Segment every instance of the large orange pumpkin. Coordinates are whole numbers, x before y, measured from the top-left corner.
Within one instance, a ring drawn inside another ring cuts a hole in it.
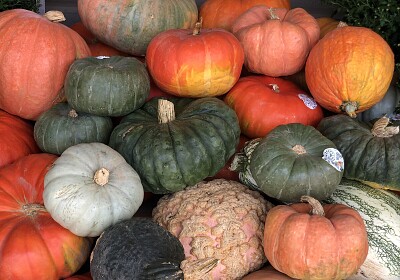
[[[365,224],[359,213],[350,207],[340,204],[327,204],[323,206],[313,198],[307,197],[301,199],[309,203],[297,203],[289,205],[280,205],[273,208],[268,212],[265,224],[264,239],[264,249],[267,259],[275,269],[295,279],[322,280],[320,279],[339,280],[346,279],[357,272],[367,257],[368,249],[368,239]]]
[[[281,8],[273,9],[266,6],[256,6],[251,8],[238,17],[232,27],[232,31],[242,44],[245,52],[245,65],[250,72],[262,74],[275,77],[291,75],[299,71],[303,68],[310,50],[316,43],[319,39],[320,31],[316,19],[302,8],[296,8],[289,10]]]
[[[53,105],[63,100],[64,96],[62,90],[66,74],[71,63],[76,59],[85,57],[90,55],[90,50],[82,37],[68,27],[56,21],[62,20],[63,14],[50,12],[44,16],[22,9],[7,10],[0,13],[0,108],[10,113],[26,119],[35,120],[43,112],[47,110]]]
[[[345,113],[352,117],[356,117],[357,113],[367,110],[377,103],[383,98],[389,87],[394,73],[394,55],[388,43],[378,34],[370,29],[364,27],[344,26],[335,29],[326,34],[312,49],[306,62],[305,71],[306,82],[311,93],[319,104],[328,110],[337,113]]]
[[[29,155],[20,159],[15,162],[0,169],[0,271],[1,279],[24,280],[34,280],[39,279],[54,280],[70,276],[77,271],[86,261],[90,253],[92,243],[91,239],[76,236],[53,220],[43,205],[43,197],[44,177],[57,156],[43,153]]]
[[[200,7],[199,13],[203,20],[203,28],[223,28],[227,30],[227,31],[231,31],[232,25],[237,18],[243,13],[253,6],[262,5],[275,8],[285,8],[289,10],[291,7],[290,0],[245,0],[247,1],[239,0],[206,0]]]

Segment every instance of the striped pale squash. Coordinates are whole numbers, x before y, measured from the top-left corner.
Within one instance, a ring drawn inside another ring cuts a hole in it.
[[[389,191],[373,188],[360,182],[350,180],[346,179],[342,179],[341,183],[330,197],[325,201],[328,203],[339,203],[347,205],[357,210],[365,221],[369,243],[369,250],[367,258],[356,275],[347,280],[361,280],[365,279],[372,280],[400,280],[400,197]]]

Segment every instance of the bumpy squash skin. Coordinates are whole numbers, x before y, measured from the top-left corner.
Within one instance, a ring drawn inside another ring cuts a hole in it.
[[[295,123],[293,124],[283,125],[279,126],[273,130],[265,137],[261,141],[252,154],[250,162],[250,169],[259,189],[269,196],[287,202],[292,202],[299,201],[302,195],[309,195],[319,200],[325,199],[330,196],[339,184],[343,175],[343,171],[338,171],[326,161],[322,158],[324,150],[328,148],[336,148],[333,142],[323,136],[313,127]],[[291,149],[296,145],[301,145],[306,149],[306,154],[298,154]]]
[[[384,138],[372,136],[371,127],[369,124],[352,119],[345,115],[333,115],[322,120],[318,126],[318,130],[329,139],[333,141],[343,156],[346,164],[344,172],[344,177],[357,180],[379,184],[384,188],[395,190],[400,190],[400,166],[399,162],[400,156],[400,135],[398,134],[391,137]]]
[[[179,98],[168,98],[174,103],[176,117],[174,121],[164,124],[159,124],[157,117],[157,110],[158,98],[154,98],[132,113],[122,119],[119,125],[115,127],[111,135],[109,145],[120,153],[133,167],[140,175],[145,191],[162,194],[179,191],[189,185],[193,185],[209,176],[215,175],[226,163],[234,153],[240,137],[240,129],[237,117],[234,111],[221,100],[214,97],[208,97],[199,99]]]

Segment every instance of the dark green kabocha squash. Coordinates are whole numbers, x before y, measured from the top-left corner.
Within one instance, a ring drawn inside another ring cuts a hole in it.
[[[98,142],[107,144],[114,125],[110,117],[106,117],[98,116],[86,113],[77,112],[66,103],[58,103],[48,110],[41,114],[35,123],[34,128],[34,137],[36,142],[40,149],[44,152],[60,155],[62,153],[68,148],[74,145],[82,143]]]
[[[226,163],[234,153],[239,141],[240,129],[236,113],[221,100],[214,97],[206,97],[197,99],[183,98],[154,98],[147,102],[139,109],[125,117],[121,121],[114,129],[111,135],[109,145],[120,153],[133,167],[140,175],[145,191],[162,194],[175,192],[183,189],[217,173]]]
[[[385,117],[367,123],[353,119],[344,115],[334,115],[323,119],[317,128],[323,135],[332,140],[343,155],[346,165],[344,172],[344,177],[364,182],[364,183],[373,187],[396,190],[400,190],[400,140],[399,127],[391,125],[389,118]]]
[[[183,273],[180,268],[180,264],[185,258],[183,246],[178,239],[150,218],[138,217],[134,217],[107,228],[98,239],[92,253],[90,260],[90,271],[94,280],[164,280],[168,279],[173,280],[183,280]]]
[[[144,63],[133,57],[111,56],[113,57],[88,57],[76,60],[71,65],[67,73],[64,85],[65,94],[68,102],[75,110],[102,116],[123,116],[132,112],[143,105],[150,92],[150,78]]]

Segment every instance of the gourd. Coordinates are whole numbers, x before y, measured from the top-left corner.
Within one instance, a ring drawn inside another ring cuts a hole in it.
[[[343,23],[342,23],[336,19],[329,17],[317,17],[316,20],[320,28],[320,39],[321,39],[329,32],[341,26],[338,24],[345,24]]]
[[[251,273],[242,278],[242,280],[292,280],[294,279],[274,269],[272,266],[268,265],[257,271]]]
[[[114,129],[110,137],[109,145],[121,154],[134,169],[138,172],[145,190],[150,192],[162,194],[175,192],[183,189],[217,173],[234,153],[240,137],[240,129],[237,117],[234,111],[221,100],[215,97],[206,97],[197,99],[183,98],[175,98],[165,99],[156,97],[147,102],[139,109],[123,118],[120,123]]]
[[[105,144],[99,143],[80,143],[65,150],[46,174],[44,180],[44,191],[43,196],[44,204],[54,220],[78,236],[89,236],[94,237],[99,236],[106,228],[123,220],[130,219],[136,212],[142,203],[144,195],[143,188],[137,173],[118,153]]]
[[[44,279],[55,280],[68,277],[78,271],[88,258],[92,247],[92,240],[88,238],[78,237],[57,223],[50,215],[44,206],[43,199],[44,176],[57,158],[55,155],[43,153],[27,155],[8,165],[0,168],[0,199],[1,203],[0,218],[0,254],[1,258],[0,267],[0,274],[2,279],[24,280]]]
[[[0,55],[0,108],[9,113],[30,120],[36,120],[40,114],[64,99],[63,86],[65,77],[69,67],[74,60],[89,56],[90,50],[85,41],[74,31],[59,22],[65,19],[61,12],[50,11],[42,16],[31,11],[20,9],[14,9],[0,13]]]
[[[84,113],[79,113],[72,109],[68,103],[60,103],[55,105],[47,111],[43,112],[35,123],[34,128],[34,137],[36,142],[42,151],[45,152],[60,155],[68,148],[77,144],[82,143],[99,142],[107,144],[114,125],[110,117],[105,117]]]
[[[123,116],[129,114],[143,105],[150,92],[150,78],[145,65],[137,59],[133,57],[111,56],[113,57],[90,57],[77,60],[70,66],[65,80],[64,87],[66,98],[71,107],[77,111],[102,116]]]

